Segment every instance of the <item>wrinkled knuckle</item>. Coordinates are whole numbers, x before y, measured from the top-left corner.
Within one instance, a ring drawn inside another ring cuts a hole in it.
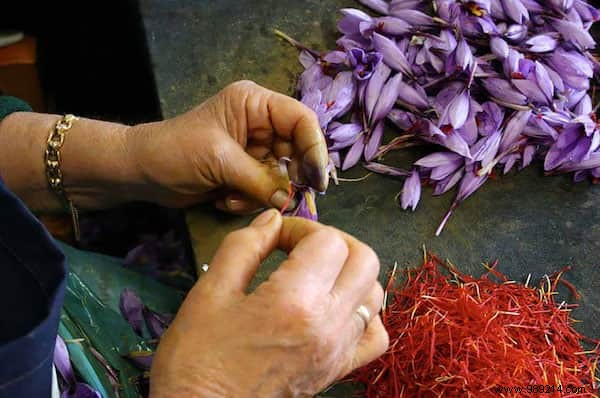
[[[243,89],[241,90],[253,88],[257,86],[257,85],[258,84],[251,80],[240,80],[229,85],[228,88],[237,89],[235,90]]]

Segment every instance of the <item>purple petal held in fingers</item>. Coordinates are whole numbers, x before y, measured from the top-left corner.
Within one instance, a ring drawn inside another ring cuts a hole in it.
[[[482,81],[482,83],[485,88],[490,94],[493,97],[504,102],[511,104],[519,105],[523,105],[527,104],[527,97],[520,93],[513,87],[506,80],[497,78],[488,78]]]
[[[379,62],[381,63],[377,64],[371,77],[367,84],[365,94],[365,111],[367,119],[371,119],[372,114],[382,89],[384,85],[391,73],[391,69],[383,62]]]
[[[344,34],[351,35],[360,33],[359,28],[359,24],[362,22],[372,22],[372,17],[360,10],[352,8],[345,8],[340,10],[340,11],[343,16],[339,21],[337,27],[340,32]]]
[[[595,47],[595,42],[590,33],[581,26],[575,23],[566,20],[558,19],[552,19],[552,26],[562,35],[565,40],[574,44],[579,48],[583,50],[589,49]]]
[[[433,168],[449,164],[457,161],[462,160],[462,156],[453,152],[435,152],[420,159],[414,163],[415,165],[428,168]]]
[[[378,100],[374,108],[370,121],[370,125],[373,125],[384,119],[391,110],[395,103],[399,95],[400,85],[402,81],[402,73],[397,73],[396,75],[389,79],[382,89]]]
[[[547,34],[543,34],[534,36],[529,39],[525,42],[526,49],[530,52],[541,53],[553,51],[558,45],[558,41],[552,37]]]
[[[408,75],[412,75],[412,70],[410,65],[404,54],[400,50],[394,41],[377,33],[373,33],[373,44],[376,50],[382,54],[384,62],[391,68]]]
[[[361,137],[355,141],[346,155],[343,162],[342,167],[342,172],[356,165],[360,159],[364,151],[365,145],[363,137]]]
[[[384,128],[384,123],[382,119],[375,127],[372,132],[365,146],[364,153],[364,157],[366,161],[370,161],[374,159],[377,153],[382,141],[383,134]]]
[[[122,316],[132,327],[136,334],[142,337],[143,329],[143,316],[142,314],[143,304],[141,300],[132,290],[126,288],[120,293],[119,308]]]
[[[410,172],[405,170],[375,162],[370,162],[363,165],[364,168],[375,173],[395,177],[407,177],[412,176]]]
[[[519,24],[521,24],[529,20],[529,13],[528,11],[520,0],[501,0],[505,14],[514,21]]]
[[[309,188],[299,191],[297,194],[300,198],[298,202],[299,203],[295,210],[290,214],[293,216],[305,218],[310,220],[317,221],[318,219],[318,214],[317,210],[314,190]]]
[[[335,141],[347,141],[353,139],[355,139],[362,130],[362,125],[355,123],[350,123],[346,124],[342,124],[336,125],[328,130],[328,137]]]
[[[416,208],[420,199],[421,191],[421,183],[419,173],[417,170],[412,170],[410,177],[406,178],[403,188],[401,199],[401,205],[404,210],[410,207],[414,211]]]
[[[398,9],[396,8],[392,14],[395,17],[401,18],[410,24],[417,27],[425,26],[433,24],[433,20],[432,17],[420,11],[412,9]]]
[[[360,3],[364,5],[381,14],[387,15],[389,12],[389,3],[384,0],[358,0]]]
[[[504,60],[508,55],[509,51],[509,47],[507,43],[502,38],[495,36],[490,39],[490,47],[493,54],[500,60]]]

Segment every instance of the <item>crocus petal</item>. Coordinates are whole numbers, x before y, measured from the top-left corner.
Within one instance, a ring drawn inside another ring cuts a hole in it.
[[[356,140],[346,155],[343,162],[342,167],[342,172],[356,165],[360,159],[365,147],[364,139],[361,137],[357,140]]]
[[[410,24],[417,27],[429,25],[433,23],[433,19],[428,15],[420,11],[412,9],[401,9],[395,8],[393,13],[390,13],[394,16],[402,19],[406,21]]]
[[[464,168],[460,168],[459,170],[448,176],[444,179],[436,183],[433,193],[436,196],[441,195],[445,193],[451,189],[460,181],[462,177],[464,172]]]
[[[174,316],[169,314],[163,314],[153,311],[146,307],[143,310],[143,316],[148,330],[152,338],[160,338],[164,332],[173,320]]]
[[[402,19],[388,16],[389,17],[384,17],[376,18],[373,22],[377,31],[384,34],[388,35],[397,36],[403,35],[410,32],[413,27],[409,23]]]
[[[472,52],[465,39],[461,39],[458,43],[456,50],[455,61],[457,66],[458,66],[463,70],[469,70],[472,66],[474,61]]]
[[[127,358],[138,368],[146,371],[150,370],[152,364],[154,353],[151,351],[136,351],[128,353]]]
[[[371,117],[370,124],[373,125],[384,119],[391,110],[395,103],[399,95],[400,85],[402,81],[402,74],[399,73],[389,79],[382,89],[378,100]]]
[[[408,130],[412,128],[416,122],[416,117],[411,113],[397,109],[393,109],[387,114],[387,119],[391,121],[395,125],[399,128],[403,130]]]
[[[391,14],[398,11],[406,9],[415,9],[422,5],[422,0],[392,0],[389,5],[389,10]]]
[[[377,64],[371,77],[367,84],[365,94],[365,108],[367,119],[371,119],[372,114],[382,89],[384,85],[391,73],[391,70],[385,63],[381,62]]]
[[[411,76],[412,72],[411,66],[405,56],[400,50],[394,41],[377,33],[373,33],[373,44],[376,50],[382,54],[384,62],[391,68]]]
[[[102,398],[99,392],[95,390],[90,386],[84,383],[77,383],[72,391],[68,390],[63,391],[60,398]]]
[[[143,324],[143,316],[142,314],[143,304],[141,300],[132,290],[125,288],[121,293],[119,303],[119,307],[121,314],[124,318],[138,335],[142,336]]]
[[[503,9],[507,16],[511,18],[514,21],[520,24],[529,20],[529,12],[525,7],[520,0],[502,0]]]
[[[554,96],[554,85],[551,79],[545,66],[536,60],[535,65],[535,78],[538,85],[548,100],[551,101]]]
[[[496,131],[496,132],[488,136],[481,139],[481,143],[480,147],[477,152],[473,154],[473,160],[481,161],[481,167],[484,168],[491,164],[495,157],[497,156],[502,135],[500,131]]]
[[[360,10],[352,8],[346,8],[339,10],[343,16],[340,20],[337,25],[338,29],[341,33],[350,35],[359,33],[359,24],[365,21],[369,22],[373,19],[369,15]]]
[[[593,38],[587,30],[583,29],[583,27],[575,23],[566,20],[560,19],[554,19],[552,25],[562,35],[565,40],[574,44],[583,50],[595,47],[595,42]]]
[[[341,166],[341,160],[340,155],[338,151],[332,151],[334,152],[329,152],[329,157],[331,161],[334,165],[335,167],[340,168]]]
[[[508,40],[512,42],[519,42],[527,37],[528,29],[526,25],[515,24],[508,27],[508,28],[504,33],[504,37]]]
[[[448,120],[452,126],[456,129],[458,129],[462,127],[466,121],[469,114],[470,104],[470,96],[468,90],[465,90],[457,96],[452,100],[448,106],[444,116],[442,116],[442,120]]]
[[[532,102],[538,104],[548,104],[548,99],[541,90],[539,86],[536,81],[531,80],[527,79],[512,79],[512,84]]]
[[[71,364],[68,350],[64,341],[61,336],[57,336],[55,344],[55,348],[54,353],[53,362],[58,372],[69,387],[75,386],[76,382],[75,376]]]
[[[461,181],[458,192],[456,200],[458,202],[462,202],[472,194],[480,187],[481,187],[488,177],[488,173],[480,176],[473,170],[469,170],[465,172],[464,176]]]
[[[421,183],[419,174],[417,170],[413,170],[410,177],[406,178],[403,189],[401,197],[401,204],[402,208],[406,210],[409,206],[414,211],[416,208],[420,199],[421,191]]]
[[[532,161],[534,157],[536,150],[536,146],[534,145],[529,145],[527,146],[526,146],[523,152],[522,167],[523,168],[527,167]]]
[[[336,127],[328,130],[328,135],[330,139],[337,141],[341,141],[341,142],[350,140],[355,139],[362,130],[362,125],[355,123],[349,123],[347,124],[342,124],[336,125]]]
[[[507,103],[518,105],[523,105],[527,104],[527,97],[520,93],[515,88],[511,86],[509,82],[503,79],[495,78],[488,78],[483,80],[482,84],[491,95],[496,98]]]
[[[382,14],[387,15],[389,11],[389,5],[386,1],[382,0],[358,0],[359,2],[367,7],[368,7],[377,12]]]
[[[423,167],[432,168],[449,164],[457,161],[463,159],[460,155],[453,152],[435,152],[420,159],[413,164]]]
[[[500,146],[500,152],[504,152],[516,143],[521,136],[523,132],[525,126],[528,122],[530,118],[531,114],[530,110],[526,111],[518,111],[513,114],[507,123],[504,129]]]
[[[364,168],[375,173],[395,177],[407,177],[411,175],[411,173],[403,169],[398,168],[374,162],[370,162],[363,165]]]
[[[365,147],[364,152],[364,157],[366,161],[370,161],[374,159],[377,153],[382,140],[384,128],[384,123],[382,119],[375,127],[372,132]]]
[[[398,96],[401,101],[416,107],[420,109],[425,109],[429,107],[428,99],[423,93],[417,90],[410,85],[404,82],[399,82],[399,94]]]
[[[549,52],[554,50],[558,45],[558,41],[552,37],[546,34],[542,34],[533,37],[529,39],[525,42],[528,51],[538,53]]]
[[[304,68],[307,69],[312,66],[314,65],[317,60],[316,59],[309,51],[304,50],[300,52],[299,57],[299,61]]]
[[[490,47],[492,52],[498,59],[503,60],[508,56],[509,48],[508,44],[502,38],[495,36],[490,39]]]
[[[591,98],[589,95],[585,95],[580,101],[574,108],[573,110],[576,115],[587,115],[592,113],[593,109]]]

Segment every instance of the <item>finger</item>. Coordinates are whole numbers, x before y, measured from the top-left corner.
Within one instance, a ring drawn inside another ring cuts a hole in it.
[[[269,147],[262,145],[248,145],[246,148],[246,152],[251,156],[256,159],[261,160],[268,157],[270,155],[271,151],[270,147]]]
[[[351,370],[353,370],[366,365],[384,354],[388,348],[389,344],[389,336],[383,324],[380,316],[376,316],[368,326],[364,334],[358,343],[351,364]]]
[[[351,341],[355,342],[355,343],[359,341],[365,333],[368,326],[374,318],[378,316],[381,309],[384,294],[383,289],[377,281],[372,286],[368,294],[362,299],[361,303],[354,311],[352,315],[355,327],[351,328],[350,333]]]
[[[284,140],[292,142],[294,149],[302,160],[306,175],[313,187],[319,191],[325,191],[328,184],[328,174],[326,170],[328,165],[328,155],[326,143],[316,115],[313,111],[298,101],[285,95],[274,92],[259,86],[254,87],[258,92],[248,96],[246,107],[249,130],[258,129],[264,129],[266,124],[271,124],[277,135]]]
[[[284,140],[278,137],[274,139],[272,151],[275,156],[279,159],[283,157],[291,158],[293,154],[293,147],[290,141]]]
[[[265,204],[281,209],[288,201],[288,181],[286,177],[281,175],[280,171],[277,165],[269,162],[261,162],[246,153],[241,146],[234,143],[228,151],[228,162],[227,173],[225,176],[226,182],[230,187],[243,192],[245,194]],[[294,208],[296,204],[292,197],[288,207]]]
[[[272,209],[264,212],[252,221],[248,227],[230,233],[224,240],[211,261],[209,270],[202,279],[201,283],[219,291],[225,293],[235,292],[244,293],[262,261],[274,250],[278,243],[282,222],[282,218],[278,211]]]
[[[373,285],[377,280],[379,273],[380,265],[378,257],[372,249],[364,243],[354,240],[350,245],[350,252],[348,260],[337,280],[333,289],[332,294],[340,298],[340,303],[345,306],[345,311],[354,311],[361,304],[361,299],[369,292]]]
[[[348,249],[346,242],[340,233],[333,228],[322,226],[301,237],[289,254],[287,258],[271,276],[269,280],[277,285],[285,291],[300,293],[303,298],[321,298],[331,290],[337,278],[347,259]]]
[[[254,214],[264,209],[264,205],[256,200],[249,198],[242,194],[237,192],[229,193],[225,198],[218,199],[215,203],[216,208],[222,211],[233,214],[244,215]]]

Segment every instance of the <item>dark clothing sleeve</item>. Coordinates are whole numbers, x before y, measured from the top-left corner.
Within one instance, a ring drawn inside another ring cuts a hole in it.
[[[0,179],[0,398],[48,398],[51,394],[53,353],[65,286],[66,273],[64,257],[40,222],[36,219],[16,196],[9,192]],[[0,97],[0,114],[3,109],[2,97]]]

